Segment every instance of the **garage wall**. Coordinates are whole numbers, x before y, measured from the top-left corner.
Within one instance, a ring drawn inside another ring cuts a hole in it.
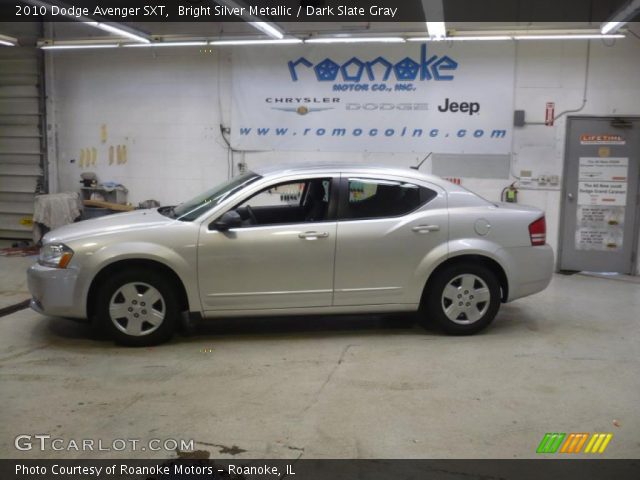
[[[53,52],[54,102],[57,136],[58,175],[59,191],[78,190],[81,172],[94,171],[101,182],[112,181],[123,183],[129,190],[129,201],[136,203],[148,199],[156,199],[164,204],[186,199],[227,177],[227,150],[220,136],[219,125],[221,121],[219,98],[217,84],[217,55],[191,48],[168,49],[160,52],[131,48],[112,52]]]
[[[525,109],[528,121],[544,121],[545,102],[553,100],[556,104],[556,113],[579,108],[582,104],[587,46],[585,41],[567,41],[558,43],[522,42],[518,45],[517,62],[515,109]],[[601,41],[591,41],[591,46],[586,105],[581,111],[569,115],[640,115],[640,96],[638,92],[640,73],[640,63],[632,60],[640,55],[640,41],[632,37],[607,48]],[[543,174],[562,175],[567,115],[556,121],[556,126],[533,125],[515,129],[512,171],[517,173],[521,170],[532,170],[534,175]],[[561,200],[560,189],[549,191],[523,190],[519,197],[519,202],[534,205],[547,210],[549,243],[557,250],[559,218]]]
[[[135,203],[152,197],[164,203],[178,202],[225,178],[229,170],[229,155],[219,130],[219,123],[230,124],[230,50],[201,50],[197,48],[157,49],[134,48],[95,52],[53,52],[53,66],[59,185],[61,190],[77,190],[80,171],[94,170],[101,180],[121,181],[130,189],[129,199]],[[525,109],[528,122],[543,122],[545,102],[556,102],[556,113],[582,105],[588,43],[572,39],[564,42],[519,42],[516,51],[515,109]],[[632,37],[607,46],[600,41],[591,41],[587,105],[577,114],[602,115],[640,115],[640,96],[638,92],[640,41]],[[566,121],[564,116],[553,126],[529,125],[514,129],[512,171],[531,170],[534,174],[562,175]],[[249,166],[275,162],[343,160],[410,165],[418,161],[416,154],[343,154],[312,152],[245,152],[234,154],[234,163],[245,160]],[[549,244],[557,248],[560,199],[559,186],[546,190],[522,190],[519,199],[520,203],[538,206],[547,212]],[[498,200],[502,188],[511,182],[504,179],[481,179],[463,178],[463,185],[492,200]],[[109,164],[109,146],[127,146],[127,162]],[[96,148],[97,164],[82,169],[77,165],[82,150]],[[107,136],[104,143],[101,138],[101,126],[106,125]],[[428,162],[423,168],[427,173],[431,168]]]

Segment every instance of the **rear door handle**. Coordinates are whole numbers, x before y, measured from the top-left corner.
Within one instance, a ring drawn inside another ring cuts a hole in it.
[[[423,234],[431,232],[439,231],[440,227],[437,225],[419,225],[414,227],[413,226],[412,231],[418,233]]]
[[[315,240],[321,238],[325,238],[329,237],[329,233],[328,232],[324,232],[308,231],[309,232],[304,232],[299,234],[298,237],[301,239],[311,240]]]

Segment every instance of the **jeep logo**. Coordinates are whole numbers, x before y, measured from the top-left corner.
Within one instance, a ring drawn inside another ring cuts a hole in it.
[[[465,113],[471,116],[480,112],[480,104],[477,102],[458,102],[452,101],[448,98],[446,98],[443,105],[440,105],[437,107],[438,111],[445,113],[446,112],[450,112],[454,113],[458,112]]]
[[[298,72],[301,67],[313,70],[318,81],[331,81],[360,82],[366,74],[365,81],[388,81],[392,73],[397,81],[433,80],[438,81],[448,81],[453,80],[454,76],[448,73],[457,69],[458,63],[447,55],[440,57],[436,55],[427,56],[427,45],[423,44],[420,48],[420,56],[419,61],[406,57],[394,64],[382,56],[369,60],[364,60],[354,57],[341,64],[327,57],[316,65],[303,57],[287,62],[292,81],[298,81]],[[374,70],[379,66],[383,67],[381,74]]]

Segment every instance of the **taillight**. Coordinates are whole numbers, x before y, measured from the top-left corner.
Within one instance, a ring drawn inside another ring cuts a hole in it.
[[[546,241],[546,224],[545,217],[543,216],[529,225],[529,230],[530,238],[532,246],[536,246],[545,245]]]

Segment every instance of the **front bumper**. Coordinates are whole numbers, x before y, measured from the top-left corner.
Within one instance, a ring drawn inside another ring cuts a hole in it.
[[[40,313],[53,316],[80,318],[85,317],[85,307],[82,297],[76,293],[80,291],[78,287],[78,275],[77,270],[72,268],[64,269],[57,269],[35,264],[27,270],[27,281],[29,290],[32,296],[31,308]]]

